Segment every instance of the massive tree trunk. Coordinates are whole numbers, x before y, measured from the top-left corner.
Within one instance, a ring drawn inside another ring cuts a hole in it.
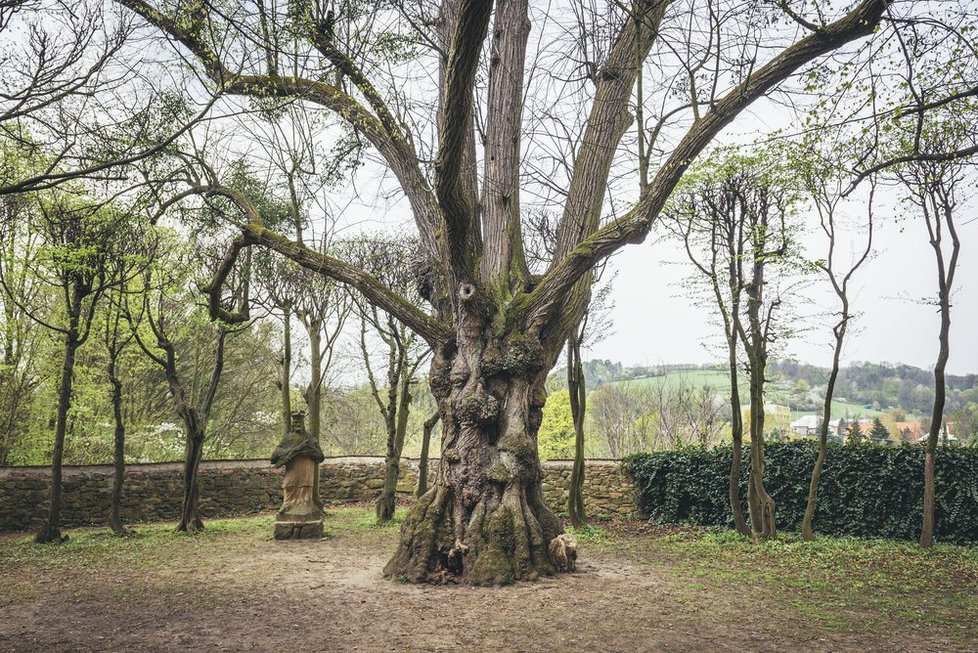
[[[69,325],[65,333],[63,365],[58,390],[58,403],[55,428],[55,440],[52,455],[52,469],[48,516],[45,524],[34,538],[39,543],[60,543],[68,537],[62,536],[60,528],[60,518],[62,499],[62,465],[68,415],[71,403],[73,380],[73,374],[77,349],[80,345],[79,332],[81,318],[83,294],[76,285],[73,289],[69,303]]]
[[[583,493],[585,469],[584,464],[584,418],[586,410],[586,385],[580,355],[580,346],[581,342],[579,332],[575,332],[568,340],[567,350],[568,354],[567,359],[568,387],[571,409],[575,432],[575,450],[574,463],[569,483],[567,509],[569,518],[574,528],[583,528],[587,523]]]
[[[544,384],[547,370],[540,344],[517,334],[485,343],[476,331],[466,339],[462,333],[457,348],[449,345],[435,350],[429,380],[443,420],[442,457],[435,486],[415,503],[404,520],[399,548],[385,569],[385,575],[412,581],[436,581],[450,575],[470,584],[497,584],[530,579],[556,571],[547,549],[549,543],[563,528],[543,500],[536,438],[546,394]]]

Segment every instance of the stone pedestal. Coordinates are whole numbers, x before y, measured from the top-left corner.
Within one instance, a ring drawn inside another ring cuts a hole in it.
[[[275,540],[300,539],[318,539],[322,537],[323,533],[323,522],[321,518],[319,521],[307,522],[276,521],[275,525],[274,536]]]

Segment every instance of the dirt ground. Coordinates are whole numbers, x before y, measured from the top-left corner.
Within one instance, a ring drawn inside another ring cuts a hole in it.
[[[73,539],[55,551],[8,536],[0,540],[0,650],[5,651],[820,651],[917,651],[978,650],[977,626],[965,624],[950,638],[946,624],[924,621],[909,623],[872,613],[872,605],[850,605],[840,622],[786,599],[797,591],[721,569],[708,573],[676,551],[675,544],[657,547],[658,536],[636,528],[610,529],[597,541],[581,541],[579,571],[535,582],[496,588],[409,585],[381,578],[381,571],[396,541],[397,529],[371,527],[368,508],[333,509],[327,521],[331,536],[318,542],[277,542],[270,539],[271,517],[210,523],[207,534],[194,538],[170,534],[168,525],[143,527],[141,535],[123,543],[104,532],[75,530]],[[978,590],[978,578],[965,580],[967,592]]]

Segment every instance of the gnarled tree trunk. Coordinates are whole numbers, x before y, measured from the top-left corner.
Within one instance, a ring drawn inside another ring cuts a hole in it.
[[[446,346],[436,350],[431,369],[431,387],[443,419],[442,457],[435,486],[415,503],[404,520],[399,547],[385,569],[385,575],[412,581],[435,581],[451,575],[472,584],[496,584],[533,579],[556,571],[547,549],[549,543],[563,528],[543,500],[536,438],[546,394],[544,383],[546,376],[542,346],[530,339],[514,335],[485,344],[476,332],[469,338],[461,338],[458,347]]]

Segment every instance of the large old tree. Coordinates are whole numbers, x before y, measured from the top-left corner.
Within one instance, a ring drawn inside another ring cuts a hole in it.
[[[249,198],[214,181],[189,189],[203,197],[236,204],[244,217],[222,272],[228,271],[239,251],[258,244],[358,290],[369,301],[409,326],[433,348],[430,382],[443,424],[441,462],[435,484],[415,503],[403,523],[400,544],[385,570],[389,576],[417,582],[455,576],[472,583],[502,583],[555,572],[546,547],[562,526],[542,499],[536,437],[546,396],[544,380],[589,303],[592,268],[628,243],[642,243],[687,166],[743,109],[814,60],[875,31],[888,0],[861,0],[833,17],[799,15],[790,2],[753,5],[658,1],[612,4],[598,22],[605,38],[600,52],[586,52],[581,79],[588,90],[574,99],[582,118],[564,183],[548,209],[560,214],[551,264],[533,271],[525,260],[521,203],[529,116],[523,115],[528,82],[548,64],[527,45],[532,16],[553,27],[527,0],[444,0],[436,16],[421,4],[367,6],[368,19],[350,27],[355,15],[349,4],[337,3],[331,10],[300,1],[283,6],[263,1],[244,8],[236,3],[118,0],[165,34],[215,90],[264,102],[287,97],[331,110],[375,149],[392,173],[411,208],[424,255],[414,265],[430,312],[420,310],[356,266],[309,249],[270,230]],[[662,74],[689,79],[688,108],[668,145],[642,133],[641,144],[662,153],[659,166],[627,207],[609,216],[607,194],[616,154],[630,150],[622,141],[632,123],[634,86],[644,60],[662,38],[673,38],[688,27],[703,40],[689,43],[687,68]],[[350,45],[388,11],[413,28],[413,42],[434,51],[437,104],[435,137],[413,131],[417,122],[403,117],[403,95],[425,81],[417,78],[401,87],[386,76],[393,69],[369,58],[379,50]],[[778,22],[776,39],[761,38],[771,20]],[[721,23],[741,11],[739,27],[726,29]],[[564,98],[556,91],[544,101],[558,106]]]

